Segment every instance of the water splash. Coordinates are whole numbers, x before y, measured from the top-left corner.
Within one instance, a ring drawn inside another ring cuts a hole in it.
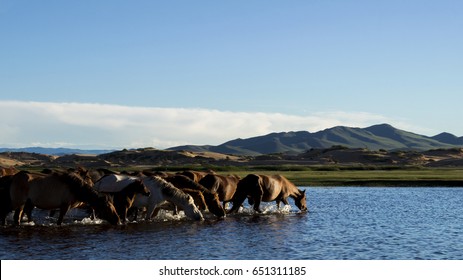
[[[261,205],[261,213],[259,213],[254,210],[252,206],[243,206],[238,210],[238,214],[245,215],[257,215],[255,214],[264,215],[281,214],[285,215],[288,214],[297,213],[298,211],[292,210],[292,209],[291,205],[284,205],[279,207],[281,208],[278,208],[276,204],[268,204],[264,205]]]
[[[93,219],[89,217],[86,217],[79,221],[80,220],[74,220],[74,224],[89,225],[99,225],[103,223],[105,223],[105,221],[101,219],[95,218]]]

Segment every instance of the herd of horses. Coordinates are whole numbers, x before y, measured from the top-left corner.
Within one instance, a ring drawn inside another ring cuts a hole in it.
[[[233,175],[219,175],[212,172],[186,171],[178,173],[154,172],[118,173],[105,169],[86,170],[81,168],[64,170],[54,170],[46,169],[41,172],[18,171],[2,172],[0,179],[0,217],[2,226],[6,224],[7,216],[13,211],[13,225],[19,225],[26,215],[28,223],[32,221],[32,213],[34,208],[50,210],[50,216],[54,215],[55,210],[59,210],[58,225],[62,224],[65,214],[72,208],[81,207],[89,210],[89,216],[105,220],[111,224],[124,224],[130,219],[137,220],[139,211],[144,211],[144,219],[148,221],[156,217],[161,208],[177,212],[181,209],[188,218],[195,220],[204,220],[203,212],[207,211],[219,218],[223,218],[228,214],[237,212],[246,199],[256,212],[262,212],[260,206],[261,202],[276,201],[278,208],[281,202],[288,205],[288,197],[294,199],[295,205],[302,211],[307,211],[306,195],[286,178],[280,175],[264,175],[250,174],[243,178]],[[232,208],[228,207],[228,202],[232,202]]]

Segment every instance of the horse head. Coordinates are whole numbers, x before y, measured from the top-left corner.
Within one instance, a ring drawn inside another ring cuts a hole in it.
[[[189,198],[188,205],[184,206],[183,208],[186,216],[187,216],[197,221],[201,221],[204,220],[203,216],[201,212],[196,206],[194,202],[194,199],[189,195],[188,194]]]
[[[89,172],[89,171],[83,168],[79,167],[78,169],[68,169],[68,174],[73,175],[71,176],[76,176],[82,180],[84,185],[87,187],[93,188],[94,184]]]
[[[305,189],[304,191],[300,191],[299,189],[299,193],[300,194],[296,195],[295,201],[295,205],[302,211],[307,211],[307,205],[305,193]]]
[[[135,184],[135,189],[134,189],[136,193],[139,193],[145,196],[150,196],[150,192],[149,190],[143,182],[142,180],[137,180],[132,184]]]
[[[225,217],[226,215],[225,211],[221,204],[217,193],[205,192],[203,193],[205,200],[206,204],[210,212],[218,217]]]

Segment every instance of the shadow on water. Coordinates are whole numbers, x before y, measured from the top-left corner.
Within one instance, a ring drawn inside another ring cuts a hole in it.
[[[4,226],[0,232],[0,246],[5,249],[0,253],[1,259],[248,259],[277,258],[282,256],[274,253],[286,246],[284,240],[291,237],[291,233],[287,230],[294,227],[298,220],[304,220],[306,216],[291,212],[289,208],[282,212],[269,210],[262,214],[257,214],[246,210],[240,213],[221,218],[206,214],[207,219],[200,222],[190,220],[184,217],[174,217],[167,215],[153,221],[130,222],[125,225],[114,226],[104,223],[85,220],[68,220],[61,226],[57,226],[48,218],[40,220],[35,224],[29,224],[18,226]]]

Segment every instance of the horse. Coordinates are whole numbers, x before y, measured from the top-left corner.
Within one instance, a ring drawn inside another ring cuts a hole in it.
[[[205,199],[205,198],[202,192],[198,190],[192,189],[184,188],[180,190],[189,195],[193,198],[194,202],[198,209],[199,210],[205,210],[207,209],[207,205]]]
[[[9,175],[13,175],[17,173],[18,172],[20,172],[14,167],[0,167],[0,177],[6,176]]]
[[[117,212],[123,223],[125,223],[127,219],[127,212],[129,208],[131,208],[134,201],[136,197],[140,194],[147,197],[150,196],[150,192],[141,179],[133,176],[113,174],[109,174],[104,176],[99,180],[95,184],[94,188],[101,194],[107,195],[112,201],[115,207]]]
[[[223,208],[226,208],[228,202],[232,201],[234,195],[237,187],[237,185],[240,179],[237,175],[229,175],[229,176],[213,174],[208,174],[200,180],[199,183],[212,192],[218,194],[219,200],[223,202]]]
[[[202,220],[204,219],[201,213],[195,204],[193,198],[170,183],[158,176],[147,176],[142,178],[144,184],[147,186],[151,193],[149,197],[136,196],[133,206],[139,208],[145,207],[147,208],[145,220],[149,220],[157,214],[156,208],[159,208],[165,201],[170,202],[184,210],[186,216],[194,220]]]
[[[14,175],[6,175],[1,177],[0,178],[0,214],[1,224],[2,226],[6,225],[6,216],[13,210],[12,207],[10,193],[10,188],[13,176]]]
[[[117,172],[104,168],[99,168],[97,169],[89,169],[88,172],[88,176],[93,180],[91,181],[96,182],[104,176],[106,175],[113,174],[117,174]]]
[[[29,221],[32,221],[32,211],[34,207],[47,210],[60,209],[60,213],[56,224],[61,225],[65,214],[70,209],[79,206],[83,203],[88,203],[94,210],[99,217],[114,225],[121,222],[112,203],[105,198],[99,197],[97,192],[92,188],[93,184],[89,177],[84,178],[75,172],[53,172],[49,174],[33,173],[25,171],[21,171],[13,176],[10,188],[10,194],[12,207],[15,211],[14,218],[14,224],[19,225],[22,217],[23,213],[27,214]]]
[[[289,197],[293,198],[297,207],[302,211],[307,211],[307,208],[305,192],[300,190],[291,182],[286,178],[280,175],[271,175],[273,176],[250,174],[246,176],[246,177],[239,181],[233,200],[233,207],[228,213],[236,212],[247,197],[250,198],[251,203],[254,203],[254,210],[261,213],[260,206],[261,201],[267,202],[276,201],[278,209],[281,201],[287,206],[288,204],[287,198]]]
[[[208,209],[211,213],[218,217],[224,217],[226,214],[224,209],[220,203],[219,197],[216,193],[211,191],[200,184],[183,175],[176,174],[170,176],[164,177],[165,180],[171,183],[176,187],[180,189],[191,189],[200,191],[203,195]]]
[[[183,175],[198,183],[199,181],[209,173],[200,171],[196,171],[188,170],[177,174],[182,175]]]

